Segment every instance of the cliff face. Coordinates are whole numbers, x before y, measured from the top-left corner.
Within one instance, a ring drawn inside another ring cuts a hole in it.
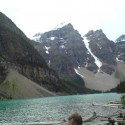
[[[61,81],[60,81],[56,72],[49,68],[48,67],[46,63],[39,53],[35,50],[33,46],[30,44],[31,42],[23,33],[22,31],[18,29],[14,23],[4,15],[5,14],[0,13],[0,70],[0,83],[4,82],[4,81],[6,78],[7,74],[9,71],[9,69],[13,69],[17,71],[24,76],[33,81],[37,82],[38,85],[43,86],[47,89],[52,91],[55,92],[61,91]]]

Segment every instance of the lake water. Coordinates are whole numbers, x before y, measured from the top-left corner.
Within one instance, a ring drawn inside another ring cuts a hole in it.
[[[0,123],[23,123],[42,122],[50,122],[61,121],[66,118],[69,114],[75,112],[79,112],[82,116],[83,117],[87,117],[92,115],[92,112],[96,112],[98,116],[99,115],[109,115],[114,113],[118,110],[117,108],[107,107],[96,106],[92,106],[92,103],[105,103],[110,101],[119,100],[121,96],[120,94],[111,93],[109,94],[90,94],[84,95],[66,96],[52,97],[33,99],[28,99],[16,100],[12,100],[0,101]]]

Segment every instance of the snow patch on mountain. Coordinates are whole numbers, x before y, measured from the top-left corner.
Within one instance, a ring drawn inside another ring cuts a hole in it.
[[[50,66],[50,61],[49,59],[48,66]]]
[[[122,39],[121,42],[125,41],[125,39]]]
[[[78,66],[78,69],[80,69],[80,66]]]
[[[124,62],[118,58],[121,56],[119,54],[116,58],[116,61],[119,62]]]
[[[56,30],[65,26],[69,24],[69,22],[63,22],[59,24],[53,29]]]
[[[122,35],[118,38],[116,39],[115,43],[125,42],[125,34]]]
[[[50,40],[55,40],[55,37],[50,37]]]
[[[61,45],[60,48],[64,49],[66,47],[63,45]]]
[[[37,42],[38,42],[42,43],[40,41],[41,33],[38,33],[34,35],[32,39],[33,40]]]
[[[48,55],[49,53],[49,51],[50,47],[45,46],[46,51],[45,51]]]
[[[80,74],[78,70],[74,68],[74,69],[76,73],[77,74],[81,77],[84,78],[84,76]],[[81,67],[77,68],[80,69],[80,68]]]
[[[120,39],[122,40],[116,40],[115,43],[117,43],[124,42],[125,40],[125,39]]]
[[[91,55],[92,55],[95,60],[95,64],[98,66],[99,70],[102,65],[102,62],[94,55],[89,47],[89,40],[85,37],[83,37],[84,41],[82,42],[84,42],[86,47]]]

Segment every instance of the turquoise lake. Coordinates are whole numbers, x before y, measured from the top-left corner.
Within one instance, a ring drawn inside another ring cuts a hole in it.
[[[96,106],[92,106],[93,103],[106,103],[110,101],[119,100],[121,96],[120,94],[112,93],[109,94],[91,94],[83,95],[65,96],[51,97],[43,98],[31,99],[11,100],[1,100],[0,103],[0,123],[23,123],[42,122],[52,122],[61,121],[66,118],[67,118],[68,115],[74,112],[78,112],[83,116],[81,117],[86,117],[91,116],[93,112],[96,112],[98,116],[99,115],[109,115],[114,113],[117,112],[118,108],[108,107]]]

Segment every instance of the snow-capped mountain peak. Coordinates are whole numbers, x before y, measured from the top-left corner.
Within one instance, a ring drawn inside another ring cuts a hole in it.
[[[39,33],[35,34],[32,38],[32,40],[37,41],[35,42],[40,42],[41,33]]]
[[[69,24],[69,22],[63,22],[59,24],[53,29],[55,30],[59,29]]]
[[[125,35],[124,34],[122,35],[118,38],[116,39],[115,43],[124,42],[125,40]]]

